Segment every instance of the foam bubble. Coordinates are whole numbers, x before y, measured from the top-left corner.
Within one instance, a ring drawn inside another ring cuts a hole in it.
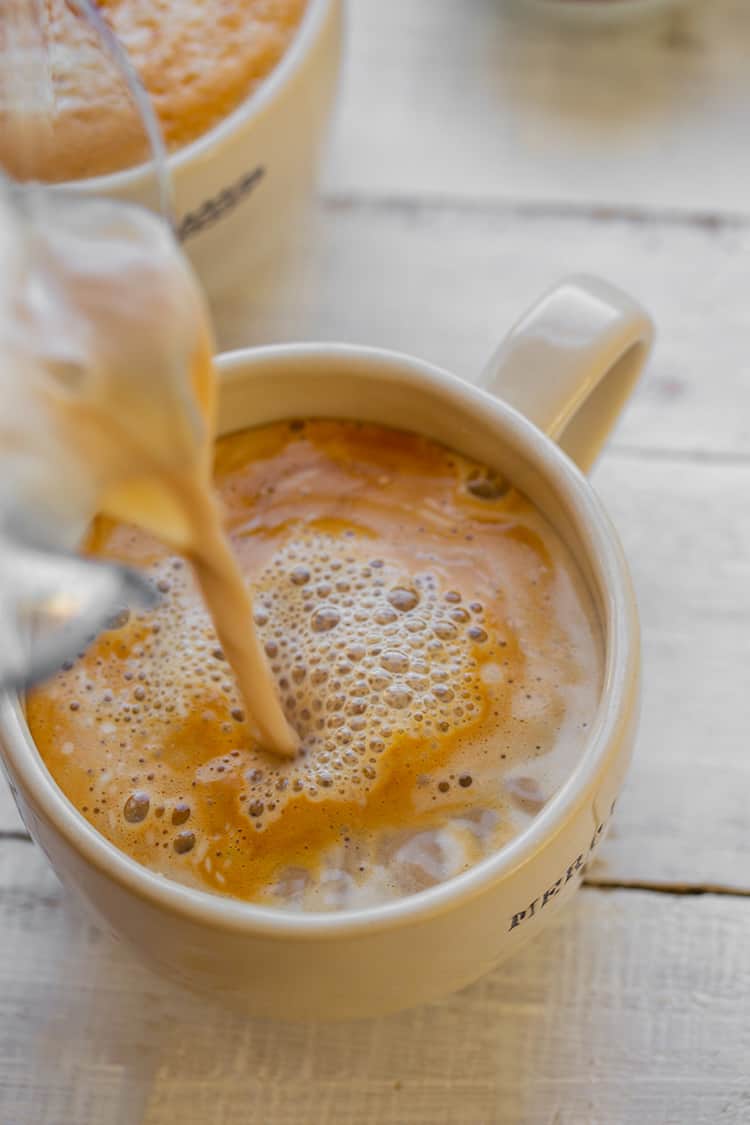
[[[127,800],[124,807],[123,812],[124,817],[127,822],[133,824],[142,822],[147,817],[150,807],[150,799],[147,793],[140,791],[135,791]]]
[[[390,559],[362,557],[368,540],[310,532],[279,547],[255,582],[256,622],[288,716],[303,740],[300,756],[290,763],[273,759],[260,769],[264,756],[252,747],[252,729],[245,716],[202,607],[195,602],[189,570],[173,571],[168,560],[156,570],[157,582],[170,575],[161,610],[163,630],[132,646],[126,681],[136,688],[102,695],[94,714],[98,724],[129,722],[133,737],[152,735],[155,724],[178,729],[198,700],[204,701],[207,732],[219,718],[222,731],[241,748],[203,764],[194,776],[206,784],[242,772],[240,804],[249,826],[260,830],[279,816],[288,802],[304,791],[311,800],[325,799],[334,787],[340,795],[365,794],[377,784],[390,745],[405,734],[419,740],[454,733],[474,722],[479,713],[455,688],[463,680],[481,690],[480,666],[470,631],[478,622],[459,606],[463,594],[456,590],[443,591],[431,570],[407,573]],[[188,853],[202,837],[202,812],[173,797],[169,802],[171,824],[180,828],[190,819],[191,827],[174,837],[173,847],[178,856]],[[129,798],[125,819],[134,825],[149,814],[148,798],[138,791]]]
[[[419,596],[416,590],[410,588],[396,585],[388,592],[387,597],[388,602],[398,611],[404,613],[408,612],[414,608],[419,604]]]
[[[176,834],[173,843],[174,851],[181,855],[186,853],[192,850],[196,842],[195,834],[189,830],[184,830]]]

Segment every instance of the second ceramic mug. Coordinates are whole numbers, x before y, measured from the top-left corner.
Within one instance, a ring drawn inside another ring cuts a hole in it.
[[[541,300],[516,327],[487,366],[483,391],[422,361],[377,349],[321,344],[282,346],[234,353],[220,358],[220,429],[225,432],[291,417],[341,417],[385,424],[420,432],[496,469],[525,492],[567,543],[590,589],[601,624],[604,649],[604,681],[599,710],[581,742],[579,765],[530,826],[505,848],[438,886],[384,905],[332,914],[292,914],[211,894],[170,881],[145,869],[100,836],[55,786],[32,742],[19,699],[0,699],[0,738],[3,760],[22,818],[64,883],[89,905],[100,922],[136,948],[158,971],[255,1014],[290,1019],[336,1019],[368,1016],[426,1001],[473,981],[536,935],[580,883],[583,866],[599,844],[624,778],[636,729],[639,680],[639,639],[636,607],[625,562],[615,533],[595,493],[573,461],[586,468],[595,456],[639,374],[651,344],[651,323],[634,302],[604,282],[579,277],[563,283]]]
[[[338,81],[342,34],[342,0],[309,0],[296,35],[277,65],[246,100],[206,133],[168,156],[168,167],[174,194],[178,234],[210,298],[216,300],[226,288],[239,282],[247,286],[293,230],[312,194],[317,164]],[[146,164],[101,176],[60,185],[60,190],[116,198],[154,209],[158,196],[152,168]]]

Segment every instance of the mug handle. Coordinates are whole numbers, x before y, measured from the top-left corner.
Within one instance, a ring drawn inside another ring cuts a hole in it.
[[[591,467],[639,377],[652,347],[654,324],[639,304],[617,287],[594,276],[575,275],[563,280],[531,307],[510,332],[485,367],[477,384],[517,409],[557,443],[585,473]]]

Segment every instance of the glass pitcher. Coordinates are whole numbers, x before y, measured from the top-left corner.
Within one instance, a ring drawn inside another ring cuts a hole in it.
[[[46,33],[46,7],[42,0],[8,0],[0,14],[0,114],[6,127],[17,130],[15,177],[0,176],[0,651],[0,687],[26,687],[72,657],[126,607],[147,607],[156,597],[144,576],[119,566],[78,556],[74,551],[91,517],[101,509],[126,520],[137,505],[140,522],[180,546],[180,529],[173,502],[163,489],[137,478],[115,448],[96,431],[96,405],[117,403],[118,425],[149,454],[200,463],[208,474],[213,390],[197,357],[211,350],[202,298],[172,234],[170,190],[161,135],[150,102],[117,40],[89,0],[68,0],[101,46],[102,64],[114,67],[141,120],[147,148],[156,167],[161,219],[123,204],[78,198],[73,187],[52,188],[31,182],[24,174],[23,154],[41,130],[54,128],[55,74]],[[155,293],[150,322],[142,325],[123,301],[106,307],[106,287],[97,287],[97,254],[116,239],[126,264],[138,258]],[[172,271],[163,292],[159,286],[161,268]],[[86,264],[71,271],[61,267],[72,260]]]

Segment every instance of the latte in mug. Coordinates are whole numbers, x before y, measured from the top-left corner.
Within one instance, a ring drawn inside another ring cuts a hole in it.
[[[261,750],[189,568],[145,533],[101,518],[90,532],[90,551],[149,569],[164,598],[155,612],[119,618],[89,651],[28,699],[28,726],[53,777],[74,805],[113,844],[155,872],[198,888],[287,910],[338,911],[398,899],[445,880],[494,852],[522,831],[571,774],[598,704],[603,662],[600,630],[588,591],[570,554],[545,519],[520,492],[490,470],[418,435],[347,421],[308,420],[277,423],[224,438],[217,443],[215,477],[235,555],[254,598],[256,624],[287,717],[302,745],[292,760]]]

